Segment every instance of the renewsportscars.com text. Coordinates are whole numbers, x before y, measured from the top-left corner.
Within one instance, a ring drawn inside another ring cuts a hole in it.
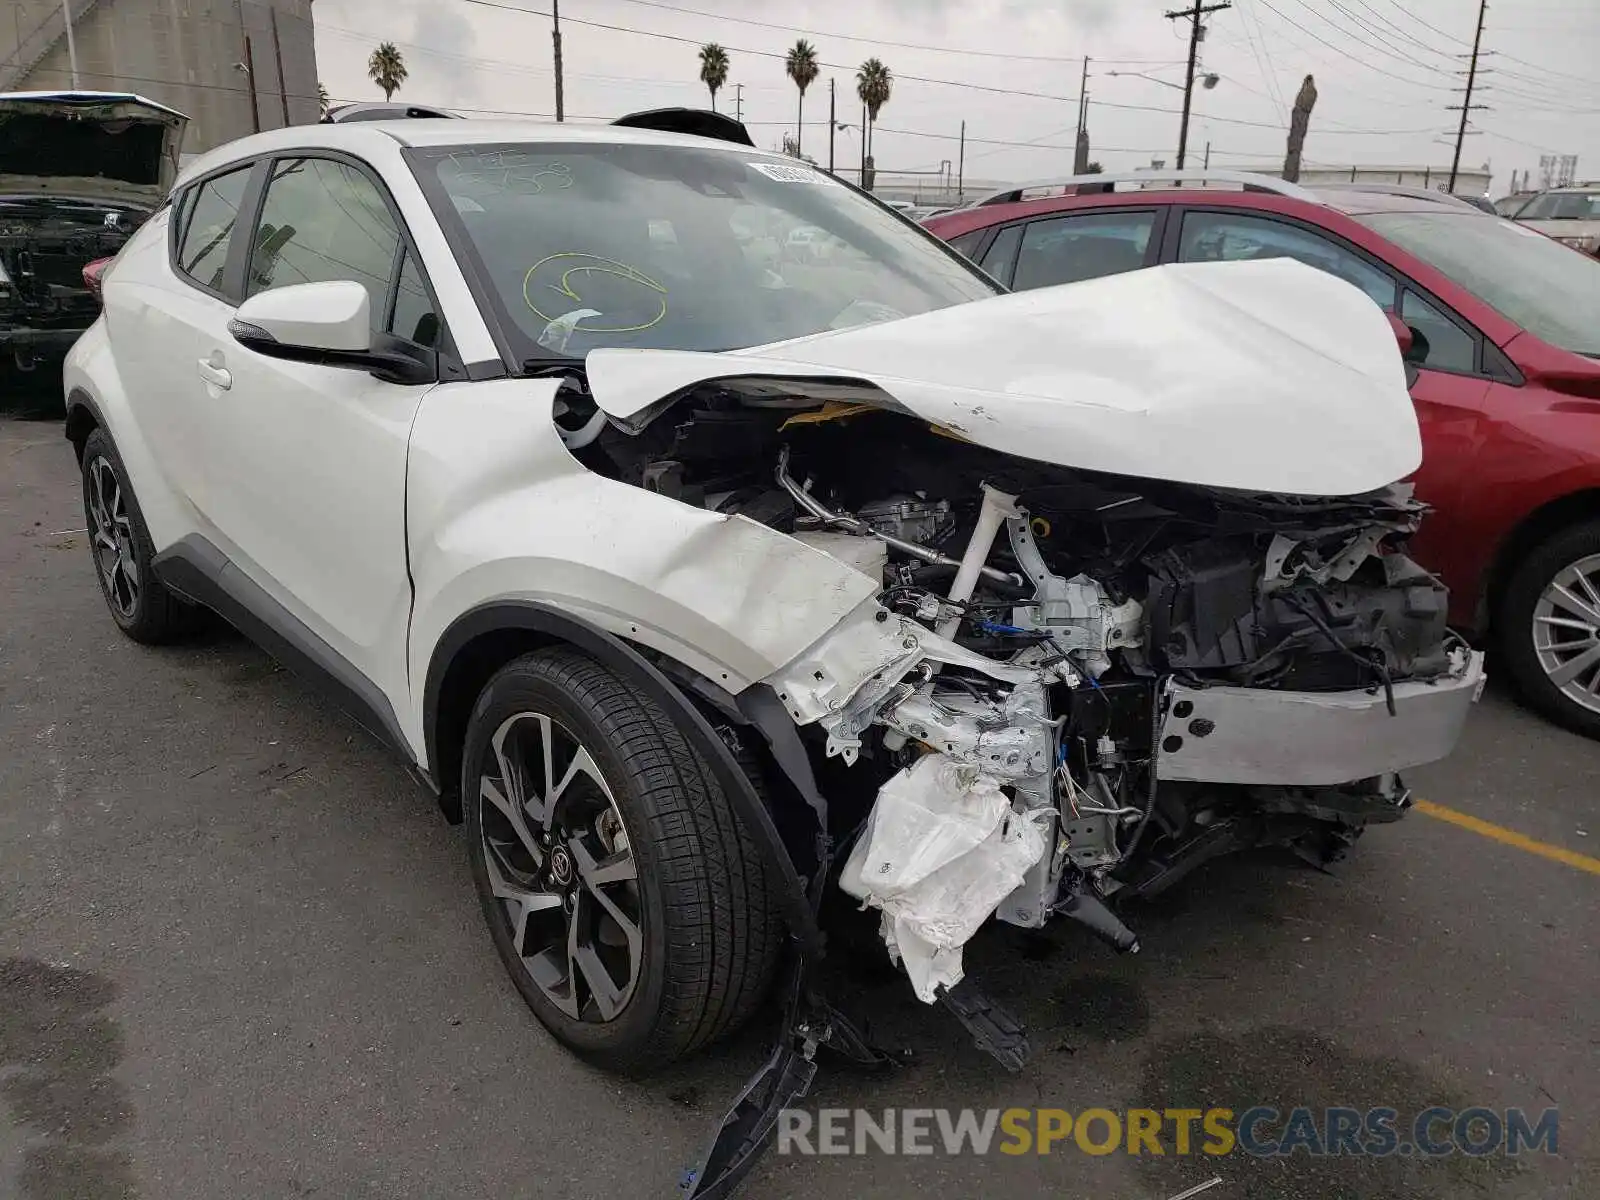
[[[902,1155],[1021,1155],[1078,1152],[1089,1154],[1251,1156],[1423,1156],[1558,1153],[1559,1111],[1553,1107],[1536,1114],[1520,1109],[1430,1107],[1408,1115],[1392,1108],[1298,1107],[1289,1110],[1260,1106],[1238,1112],[1225,1108],[1112,1109],[1092,1108],[1075,1112],[1058,1108],[964,1109],[784,1109],[780,1114],[777,1143],[779,1154],[824,1155],[879,1154]]]

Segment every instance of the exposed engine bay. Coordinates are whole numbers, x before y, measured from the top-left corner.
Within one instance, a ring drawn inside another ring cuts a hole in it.
[[[1397,770],[1447,754],[1481,683],[1481,658],[1446,629],[1446,588],[1403,553],[1425,510],[1402,484],[1351,498],[1267,495],[1099,474],[1012,457],[879,405],[716,383],[700,385],[633,434],[589,417],[584,397],[572,392],[557,420],[575,453],[593,469],[688,504],[761,522],[850,565],[881,583],[869,628],[843,629],[773,683],[816,759],[842,780],[832,831],[852,847],[840,886],[883,913],[883,938],[925,1001],[961,980],[960,947],[989,915],[1029,928],[1067,914],[1124,952],[1139,944],[1107,901],[1159,892],[1216,854],[1253,845],[1282,844],[1318,865],[1336,859],[1368,824],[1398,820],[1409,801]],[[864,654],[869,665],[846,681],[840,664]]]
[[[148,216],[147,210],[122,203],[97,203],[67,199],[23,196],[0,198],[0,329],[20,368],[29,370],[34,362],[31,333],[77,332],[91,324],[99,312],[99,300],[85,287],[82,268],[94,260],[114,256]]]

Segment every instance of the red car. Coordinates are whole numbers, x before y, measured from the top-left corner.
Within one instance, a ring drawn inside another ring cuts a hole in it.
[[[1445,195],[1350,187],[1304,188],[1263,177],[1232,175],[1229,189],[1143,181],[1139,190],[1114,190],[1127,176],[1068,182],[1079,193],[1024,200],[1020,189],[926,221],[926,226],[1014,290],[1057,284],[1167,263],[1289,256],[1335,274],[1360,288],[1393,316],[1422,430],[1425,461],[1414,477],[1419,497],[1435,506],[1412,550],[1452,588],[1451,622],[1473,639],[1493,639],[1505,669],[1527,701],[1558,722],[1600,738],[1600,261]]]

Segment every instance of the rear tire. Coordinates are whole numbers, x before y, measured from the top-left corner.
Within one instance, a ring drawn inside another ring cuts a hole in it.
[[[1560,531],[1535,548],[1517,567],[1509,579],[1495,618],[1496,638],[1513,683],[1529,705],[1562,726],[1589,737],[1600,739],[1600,521],[1591,521]]]
[[[156,577],[151,566],[155,549],[122,461],[108,433],[97,427],[85,440],[81,457],[82,481],[87,534],[102,595],[117,626],[132,640],[147,644],[166,644],[181,639],[197,626],[198,611],[174,595]]]
[[[737,819],[710,769],[667,713],[598,661],[568,648],[551,648],[516,659],[491,678],[475,705],[466,733],[461,784],[471,870],[497,952],[525,1001],[556,1039],[598,1066],[630,1074],[645,1074],[729,1032],[748,1016],[770,985],[783,930],[759,852]]]

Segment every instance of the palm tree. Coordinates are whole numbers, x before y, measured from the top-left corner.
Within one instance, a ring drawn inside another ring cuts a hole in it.
[[[891,99],[893,80],[891,72],[877,57],[871,57],[862,64],[857,75],[857,95],[867,110],[868,128],[866,132],[866,154],[871,157],[871,134],[881,108]]]
[[[319,81],[318,85],[319,105],[319,117],[327,117],[331,106],[331,100],[325,85]]]
[[[819,76],[819,65],[815,48],[806,39],[799,39],[788,52],[786,58],[786,73],[799,89],[795,146],[797,154],[801,146],[801,131],[803,127],[803,102],[806,89]]]
[[[394,43],[386,41],[379,45],[369,58],[368,69],[370,78],[384,93],[387,102],[409,76],[401,53]]]
[[[715,95],[726,84],[730,67],[730,62],[727,50],[717,43],[707,43],[700,48],[699,55],[700,68],[699,75],[700,81],[706,85],[710,93],[712,110],[715,111]]]

